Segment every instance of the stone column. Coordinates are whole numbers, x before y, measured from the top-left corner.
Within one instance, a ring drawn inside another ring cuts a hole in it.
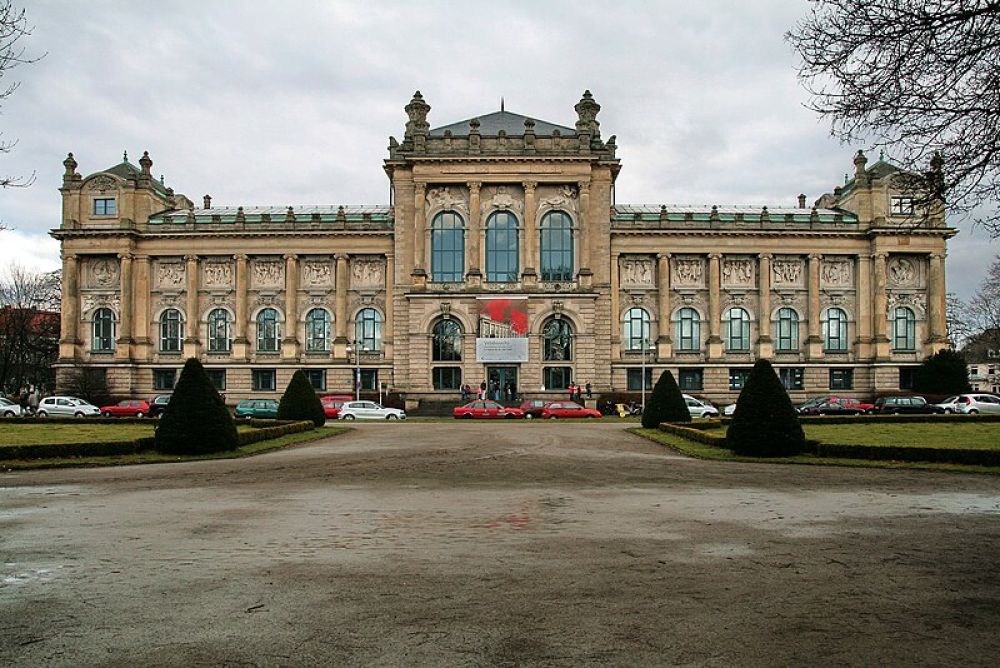
[[[580,267],[578,273],[580,287],[589,288],[592,282],[592,272],[590,268],[591,261],[590,252],[590,240],[591,236],[590,231],[593,225],[590,203],[590,182],[579,182],[579,189],[580,213],[578,222]]]
[[[59,347],[59,358],[61,362],[73,361],[76,354],[76,345],[79,341],[78,332],[80,319],[79,306],[79,292],[78,259],[76,255],[71,253],[63,253],[61,308],[61,329]]]
[[[133,312],[133,306],[132,263],[133,259],[131,254],[125,253],[119,255],[120,267],[120,283],[119,287],[120,301],[120,310],[115,353],[115,359],[129,360],[131,355]]]
[[[346,347],[349,341],[347,334],[348,318],[349,258],[347,254],[341,253],[336,255],[335,298],[335,333],[333,354],[335,359],[345,359],[347,355]]]
[[[186,264],[185,326],[186,334],[183,344],[184,358],[199,357],[201,344],[199,335],[200,329],[200,318],[198,293],[199,287],[199,257],[195,255],[185,256]]]
[[[877,360],[888,360],[890,356],[890,342],[887,335],[888,313],[887,274],[887,253],[875,253],[874,258],[874,280],[873,301],[874,305],[872,317]]]
[[[709,255],[709,315],[708,359],[717,359],[722,358],[724,354],[723,343],[721,335],[721,254],[713,253]]]
[[[824,355],[823,350],[823,339],[821,334],[822,316],[820,302],[820,269],[822,254],[809,254],[808,259],[808,275],[807,279],[808,297],[808,322],[807,355],[808,359],[813,360],[822,359]]]
[[[390,252],[386,257],[385,280],[385,314],[383,330],[383,349],[385,359],[389,360],[393,358],[394,322],[394,256]]]
[[[759,261],[758,272],[759,292],[758,337],[758,358],[765,359],[772,359],[774,352],[774,343],[771,334],[772,325],[771,316],[771,264],[773,255],[769,253],[763,253],[758,255]]]
[[[415,287],[425,288],[427,280],[426,261],[426,223],[425,200],[427,187],[425,183],[416,183],[414,189],[414,219],[413,224],[414,252],[413,265],[414,263],[413,282]]]
[[[236,261],[235,286],[235,313],[233,353],[233,358],[237,360],[247,360],[250,346],[246,335],[248,320],[248,258],[246,254],[236,254],[234,257]],[[290,324],[286,317],[286,326]]]
[[[470,182],[467,184],[470,193],[469,204],[469,216],[466,240],[466,262],[467,266],[466,277],[470,287],[479,288],[482,283],[482,265],[480,255],[480,245],[481,233],[480,226],[481,204],[481,182]]]
[[[929,259],[928,294],[928,308],[927,312],[928,328],[928,345],[924,354],[930,355],[947,346],[946,303],[944,262],[944,253],[931,253]]]
[[[135,259],[134,274],[134,296],[133,315],[134,331],[133,359],[149,361],[152,347],[150,333],[151,311],[150,307],[151,269],[151,258],[147,255],[136,255]]]
[[[522,278],[524,287],[529,288],[537,285],[537,277],[538,247],[536,182],[527,181],[522,184],[524,191],[524,210],[522,254]]]
[[[285,254],[284,258],[286,262],[285,273],[285,331],[282,343],[282,359],[296,359],[299,353],[298,328],[298,257],[294,254]]]
[[[622,316],[620,304],[620,282],[619,253],[613,252],[611,258],[610,277],[611,325],[610,338],[611,344],[610,359],[613,361],[622,359]]]
[[[858,360],[869,360],[872,356],[872,269],[871,262],[872,258],[868,253],[857,254],[857,276],[855,296],[857,327],[856,355]]]
[[[657,255],[658,320],[657,359],[664,359],[672,357],[671,319],[670,320],[671,310],[670,253],[662,253]]]

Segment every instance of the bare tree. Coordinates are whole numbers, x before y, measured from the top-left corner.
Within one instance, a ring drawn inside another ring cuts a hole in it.
[[[1000,350],[1000,255],[996,255],[982,282],[973,297],[961,308],[961,317],[968,327],[967,348],[970,358],[984,354],[986,350]]]
[[[17,81],[9,82],[10,72],[19,66],[39,60],[26,55],[24,42],[25,38],[31,35],[31,28],[27,22],[25,11],[14,6],[10,0],[0,0],[0,105],[13,94],[19,85]],[[0,176],[0,188],[15,187],[25,187],[34,182],[35,172],[29,177]],[[16,144],[16,140],[5,140],[0,131],[0,154],[9,153]]]
[[[1000,214],[996,208],[1000,195],[1000,3],[996,0],[812,0],[811,14],[786,35],[803,60],[798,74],[812,97],[810,107],[832,121],[832,134],[844,141],[861,141],[884,147],[898,165],[915,174],[912,191],[925,194],[926,203],[944,200],[952,212],[966,213],[976,208],[975,217],[994,237],[1000,236]],[[926,171],[929,164],[943,162],[945,168]]]
[[[58,310],[59,290],[58,272],[44,273],[34,272],[18,266],[10,266],[0,280],[0,390],[15,394],[29,385],[51,389],[54,379],[52,364],[57,358],[60,323]]]

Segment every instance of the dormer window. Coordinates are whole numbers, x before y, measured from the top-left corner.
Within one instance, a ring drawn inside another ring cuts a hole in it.
[[[914,212],[914,205],[913,198],[907,197],[893,197],[891,200],[891,214],[895,216],[911,216]]]
[[[98,216],[112,216],[117,214],[116,198],[95,198],[93,201],[93,215]]]

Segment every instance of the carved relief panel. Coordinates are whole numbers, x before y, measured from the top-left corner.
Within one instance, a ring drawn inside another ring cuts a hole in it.
[[[301,287],[308,289],[311,288],[325,288],[332,287],[334,283],[334,272],[330,258],[313,258],[302,263],[300,272],[301,278]]]
[[[888,283],[890,287],[923,287],[922,272],[922,265],[916,258],[908,256],[891,256],[888,262],[887,269]]]
[[[208,288],[228,288],[232,287],[234,274],[232,261],[229,259],[209,259],[203,265],[203,276],[202,284]]]
[[[428,188],[425,197],[425,214],[429,217],[440,211],[447,210],[457,211],[467,217],[468,213],[468,190],[462,186],[450,185]]]
[[[172,260],[159,259],[155,261],[154,278],[154,287],[166,290],[179,290],[184,288],[186,275],[184,262],[180,258]]]
[[[854,280],[854,267],[852,259],[847,257],[840,258],[834,257],[823,258],[820,269],[820,273],[821,285],[825,288],[849,288],[853,286]]]
[[[677,256],[671,259],[672,273],[672,285],[679,287],[704,287],[706,282],[705,259],[700,256]]]
[[[654,278],[654,267],[652,257],[643,255],[623,255],[619,257],[620,283],[623,287],[638,287],[651,288],[655,287]]]
[[[351,256],[351,285],[352,289],[371,290],[379,290],[384,288],[385,276],[385,261],[383,256]]]
[[[252,288],[281,288],[284,284],[284,261],[274,258],[254,258],[251,263],[250,280]]]
[[[112,177],[105,174],[96,176],[88,181],[86,187],[90,191],[98,191],[103,193],[109,190],[117,189],[119,183]]]
[[[804,284],[804,278],[803,263],[800,257],[776,257],[772,262],[772,285],[776,287],[789,288],[802,287]]]
[[[82,296],[82,301],[81,318],[88,317],[93,310],[99,308],[104,307],[111,308],[116,314],[120,314],[120,297],[118,293],[101,293],[87,293]]]
[[[564,185],[560,186],[547,186],[538,188],[538,201],[539,209],[557,209],[567,211],[575,214],[579,212],[579,203],[577,187],[572,185]]]
[[[728,287],[733,287],[752,288],[756,286],[756,263],[755,259],[738,257],[733,258],[727,257],[723,259],[721,270],[722,285]]]
[[[927,311],[927,296],[922,292],[908,292],[898,293],[890,292],[888,296],[888,312],[891,320],[896,307],[909,307],[913,310],[917,318],[921,320],[925,319]]]
[[[119,284],[119,263],[117,257],[105,256],[87,258],[84,274],[86,280],[85,286],[89,288],[117,288]]]
[[[486,186],[481,189],[481,214],[484,221],[489,214],[494,211],[513,211],[519,218],[523,210],[523,193],[520,187],[501,185],[496,186]]]

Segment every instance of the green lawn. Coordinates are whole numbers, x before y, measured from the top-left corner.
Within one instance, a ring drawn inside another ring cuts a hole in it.
[[[7,445],[65,444],[126,441],[153,436],[155,423],[142,424],[128,423],[123,424],[89,423],[84,419],[71,424],[61,423],[47,423],[43,421],[28,424],[24,423],[19,424],[0,421],[0,447]],[[246,425],[237,425],[240,431],[252,429]]]

